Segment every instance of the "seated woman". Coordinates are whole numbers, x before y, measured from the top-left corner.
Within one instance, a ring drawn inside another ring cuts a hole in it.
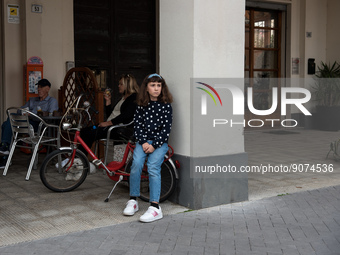
[[[122,93],[122,97],[112,108],[111,99],[111,94],[104,94],[105,102],[106,100],[105,107],[106,115],[108,116],[107,121],[99,123],[98,127],[89,127],[82,129],[80,135],[86,144],[91,148],[94,141],[105,138],[107,137],[107,133],[110,126],[121,124],[127,124],[133,120],[136,107],[136,98],[139,88],[135,78],[132,75],[128,74],[126,75],[122,75],[119,81],[118,87],[120,95]],[[113,129],[111,132],[111,139],[119,139],[118,129]],[[78,148],[87,155],[86,150],[81,146]]]

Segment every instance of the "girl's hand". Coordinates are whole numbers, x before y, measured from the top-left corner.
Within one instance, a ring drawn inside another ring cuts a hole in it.
[[[145,152],[145,153],[149,153],[149,154],[153,152],[155,150],[153,146],[151,145],[149,145],[146,151]]]
[[[105,121],[107,122],[102,122],[97,126],[101,127],[105,127],[113,125],[112,124],[112,122],[110,121]]]
[[[146,142],[146,144],[145,142],[142,146],[144,152],[147,153],[151,153],[155,150],[153,146]]]
[[[143,151],[145,152],[150,144],[146,142],[143,144],[142,145]]]

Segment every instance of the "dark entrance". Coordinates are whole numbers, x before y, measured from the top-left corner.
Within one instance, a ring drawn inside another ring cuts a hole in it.
[[[156,5],[155,0],[79,0],[74,0],[74,32],[75,54],[75,63],[76,67],[88,67],[93,70],[97,79],[99,86],[103,89],[109,87],[114,89],[116,99],[118,96],[118,79],[121,74],[132,74],[136,77],[139,85],[147,74],[155,72],[156,68]]]

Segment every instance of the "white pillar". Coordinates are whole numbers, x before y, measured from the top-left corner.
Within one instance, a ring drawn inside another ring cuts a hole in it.
[[[192,178],[188,172],[192,171],[193,161],[216,163],[231,162],[236,165],[247,164],[247,157],[244,151],[244,145],[243,128],[218,130],[207,130],[201,136],[212,133],[213,138],[219,140],[216,142],[228,142],[227,146],[217,147],[214,141],[204,142],[205,146],[196,154],[191,147],[193,143],[191,133],[193,132],[191,111],[193,106],[191,100],[192,89],[191,78],[242,78],[244,73],[244,24],[245,0],[213,0],[209,1],[203,0],[160,0],[159,24],[160,44],[159,48],[160,74],[165,78],[174,98],[173,108],[174,118],[173,128],[170,140],[181,163],[179,187],[175,201],[193,208],[198,208],[236,201],[246,200],[248,195],[246,175],[238,179],[226,176],[224,180]],[[225,100],[226,107],[232,109],[232,100]],[[221,190],[224,195],[220,194],[212,198],[215,189]],[[243,90],[243,86],[239,88]]]

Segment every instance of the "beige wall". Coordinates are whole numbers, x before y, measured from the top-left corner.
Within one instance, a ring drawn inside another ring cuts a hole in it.
[[[337,5],[339,8],[340,1],[336,0],[267,0],[263,0],[263,2],[272,2],[288,4],[287,7],[287,39],[286,43],[287,49],[287,56],[286,60],[287,70],[286,77],[301,78],[308,77],[307,72],[307,64],[308,58],[315,58],[316,64],[326,60],[326,54],[327,44],[329,40],[334,40],[328,35],[327,37],[326,33],[331,13],[329,13],[329,3],[334,1],[333,5]],[[300,58],[300,75],[291,75],[291,58]],[[312,38],[306,38],[306,32],[312,32]]]
[[[4,14],[3,16],[4,30],[4,36],[3,45],[4,49],[3,53],[4,67],[3,77],[4,95],[3,99],[4,101],[4,109],[2,109],[3,112],[10,106],[22,104],[23,86],[23,68],[24,58],[22,52],[23,52],[22,48],[24,37],[22,34],[23,28],[23,11],[20,7],[19,11],[20,19],[20,24],[11,24],[7,22],[7,4],[17,4],[22,7],[22,1],[18,0],[13,1],[2,1]]]
[[[336,61],[340,63],[340,49],[339,51],[340,43],[339,23],[339,19],[340,1],[338,0],[328,0],[327,19],[327,54],[326,61],[332,63]]]
[[[66,71],[66,61],[74,61],[73,28],[73,1],[67,0],[49,1],[51,0],[40,0],[36,1],[30,0],[6,0],[2,2],[4,10],[3,20],[4,24],[4,79],[5,95],[4,97],[5,103],[3,111],[8,107],[13,106],[18,106],[23,104],[23,67],[29,57],[33,56],[37,56],[41,57],[44,63],[44,78],[49,79],[52,84],[51,95],[57,98],[57,90],[62,84]],[[20,24],[10,24],[7,20],[7,4],[19,4]],[[31,13],[31,4],[37,4],[42,5],[42,13]]]
[[[65,73],[65,61],[74,61],[73,26],[73,1],[69,0],[2,0],[3,15],[1,15],[3,24],[3,72],[0,110],[2,114],[7,107],[23,104],[23,74],[22,69],[28,58],[35,55],[41,57],[44,62],[44,77],[49,79],[52,84],[51,95],[57,97],[57,89],[61,86]],[[286,77],[301,78],[309,77],[307,73],[307,64],[308,58],[315,58],[317,66],[322,61],[331,62],[340,60],[340,52],[337,47],[340,43],[340,34],[338,30],[338,11],[340,7],[340,0],[268,0],[268,2],[275,2],[288,4],[287,29]],[[160,30],[160,71],[169,70],[180,65],[183,72],[176,73],[176,82],[187,82],[184,72],[193,76],[199,74],[219,76],[219,70],[210,66],[194,65],[199,58],[201,62],[206,58],[198,48],[207,46],[204,41],[197,41],[200,27],[206,30],[212,20],[194,18],[201,10],[201,2],[196,0],[189,0],[184,3],[179,2],[184,11],[171,9],[177,6],[161,0],[160,11],[161,19]],[[224,62],[219,56],[226,55],[238,64],[228,66],[224,75],[235,74],[234,68],[244,59],[233,55],[233,52],[226,51],[224,45],[229,44],[228,48],[232,47],[232,42],[228,42],[228,37],[223,38],[221,33],[218,38],[222,43],[214,46],[213,50],[220,48],[224,54],[216,54],[215,59]],[[20,24],[10,24],[7,20],[7,4],[18,4],[20,8]],[[291,58],[300,58],[300,75],[291,76]],[[44,11],[40,14],[31,12],[32,3],[42,5]],[[233,1],[216,2],[219,5],[224,4],[229,6],[225,10],[233,15]],[[167,45],[176,45],[180,42],[181,47],[177,47],[173,55],[168,57]],[[232,34],[235,28],[240,29],[243,23],[236,26],[234,21],[232,26],[226,27]],[[221,11],[211,17],[222,20],[226,18]],[[188,116],[184,112],[180,117],[179,121],[185,120]],[[189,133],[188,126],[182,132],[185,138]],[[306,38],[306,32],[312,32],[312,38]],[[202,10],[203,13],[213,8],[208,5],[207,10]],[[181,34],[180,39],[172,35]],[[179,63],[176,56],[182,56]],[[190,92],[182,91],[184,96]],[[161,22],[168,18],[170,22]],[[309,84],[300,84],[308,88]],[[237,76],[241,70],[236,69]],[[170,34],[166,31],[175,31]],[[208,33],[214,33],[213,29]],[[192,47],[196,47],[194,52]]]
[[[336,0],[296,0],[288,1],[279,0],[275,1],[272,0],[269,2],[288,3],[287,16],[287,38],[286,45],[287,49],[286,64],[287,71],[285,76],[288,78],[301,78],[298,85],[306,88],[310,90],[314,83],[312,79],[315,75],[308,75],[308,58],[314,58],[316,66],[320,64],[321,61],[329,61],[328,59],[338,54],[334,43],[336,38],[340,38],[337,32],[330,33],[328,29],[336,30],[336,27],[330,23],[334,23],[335,19],[338,14],[332,10],[339,7],[340,1]],[[291,75],[291,64],[292,58],[300,58],[300,70],[299,75]],[[305,106],[313,112],[315,102],[311,100]],[[301,113],[296,107],[293,107],[287,111],[289,117],[291,113]],[[312,38],[306,38],[306,32],[312,32]],[[292,85],[296,86],[297,81]]]
[[[306,11],[305,32],[312,32],[312,38],[306,38],[305,45],[305,65],[307,65],[308,58],[315,58],[316,66],[322,61],[326,61],[326,45],[327,37],[326,39],[327,23],[327,0],[306,0]],[[307,67],[304,74],[307,76]]]

